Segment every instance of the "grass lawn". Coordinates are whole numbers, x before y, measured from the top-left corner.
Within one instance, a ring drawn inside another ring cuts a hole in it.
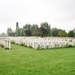
[[[16,45],[12,45],[12,50],[6,50],[0,47],[0,75],[75,75],[75,48],[68,48],[56,49],[40,50],[36,50],[28,48],[27,48],[20,46]]]

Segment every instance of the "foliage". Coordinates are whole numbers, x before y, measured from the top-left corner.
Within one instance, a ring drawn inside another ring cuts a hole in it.
[[[31,24],[25,24],[25,26],[23,26],[23,29],[26,30],[31,30]]]
[[[5,33],[1,33],[0,36],[4,36],[3,37],[8,35]]]
[[[69,42],[72,42],[72,40],[69,40]]]
[[[73,45],[66,44],[66,47],[70,48],[68,47],[73,47]]]
[[[46,30],[45,34],[46,33],[45,35],[47,36],[51,34],[50,31],[51,30],[50,26],[47,22],[43,22],[43,24],[42,22],[40,26]]]
[[[29,44],[28,48],[32,48],[31,44],[30,46]]]
[[[12,31],[12,28],[8,28],[7,31],[8,36],[43,36],[41,37],[46,36],[55,36],[53,37],[57,36],[61,37],[65,37],[69,36],[70,37],[74,37],[75,35],[75,28],[72,30],[71,30],[67,33],[65,30],[56,28],[57,27],[51,28],[51,26],[47,23],[49,22],[44,22],[40,24],[40,28],[37,24],[30,25],[32,24],[26,24],[21,28],[19,28],[19,24],[20,23],[16,22],[16,30],[14,31]]]
[[[25,45],[24,43],[24,47],[27,47],[26,43]]]
[[[68,45],[68,47],[73,47],[73,45]]]
[[[4,48],[4,45],[2,44],[0,44],[1,47]]]
[[[74,31],[72,30],[71,29],[68,33],[69,38],[70,37],[74,37]]]
[[[40,47],[39,43],[37,49],[40,50],[41,49],[41,45]]]
[[[75,47],[75,42],[74,45]]]
[[[13,44],[15,44],[15,41],[13,40],[10,42]]]
[[[17,21],[16,23],[16,36],[20,35],[19,34],[19,25]]]
[[[54,36],[58,36],[58,30],[55,26],[55,28],[52,28],[51,31],[51,35]]]
[[[35,36],[36,34],[36,30],[38,29],[38,25],[37,24],[33,24],[31,27],[32,36]]]
[[[12,29],[13,28],[7,28],[7,34],[8,36],[12,36],[12,32],[13,34]]]
[[[31,36],[32,35],[31,30],[25,30],[26,37],[27,36]]]
[[[49,49],[49,46],[47,44],[46,49]]]
[[[41,34],[40,28],[36,28],[38,29],[36,30],[32,33],[32,35],[37,36],[41,36],[42,32]]]
[[[41,27],[40,28],[40,32],[42,37],[45,36],[47,36],[47,30],[45,28]]]
[[[4,48],[7,50],[10,48],[6,47]]]
[[[58,36],[62,37],[66,37],[67,36],[67,32],[65,30],[59,29],[58,34]]]
[[[25,44],[26,43],[22,42],[21,41],[20,46],[24,46]]]

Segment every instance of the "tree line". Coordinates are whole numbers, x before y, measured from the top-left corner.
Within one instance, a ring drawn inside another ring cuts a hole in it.
[[[16,22],[16,28],[14,32],[12,29],[13,28],[7,28],[7,35],[10,36],[39,36],[43,37],[48,36],[52,36],[56,37],[54,36],[63,37],[74,37],[75,35],[75,27],[74,29],[69,31],[69,32],[64,31],[66,30],[55,28],[57,27],[51,28],[50,24],[47,23],[49,22],[44,22],[40,24],[40,28],[37,24],[30,25],[32,24],[26,24],[21,28],[19,28],[19,24],[20,23]]]

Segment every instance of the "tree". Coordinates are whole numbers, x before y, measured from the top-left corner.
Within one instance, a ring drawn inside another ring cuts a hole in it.
[[[25,30],[26,36],[31,36],[32,34],[31,35],[31,30]]]
[[[25,24],[27,25],[23,26],[23,29],[26,35],[27,36],[31,36],[32,35],[31,30],[31,25],[29,24]]]
[[[12,36],[12,29],[11,28],[7,28],[7,34],[8,36]]]
[[[74,37],[74,31],[72,30],[71,29],[68,33],[69,38],[70,37]]]
[[[47,29],[46,29],[42,27],[40,27],[40,32],[42,37],[47,35]]]
[[[19,25],[17,21],[16,24],[16,36],[19,36]]]
[[[32,36],[35,36],[36,30],[38,29],[38,25],[37,24],[33,24],[31,27]]]
[[[59,29],[58,32],[58,36],[62,37],[66,37],[67,36],[67,32],[65,30]]]
[[[75,38],[75,28],[73,29],[74,35]]]
[[[14,31],[12,31],[12,36],[15,36],[16,32]]]
[[[24,28],[19,28],[18,32],[19,30],[19,36],[24,36],[24,32],[25,33],[23,29]]]
[[[7,36],[6,33],[1,33],[0,36]]]
[[[29,24],[25,24],[27,25],[23,26],[23,29],[26,30],[31,30],[31,25]]]
[[[42,23],[41,22],[41,27],[42,27],[47,30],[46,35],[46,36],[50,35],[51,28],[49,24],[46,22]]]
[[[55,27],[51,29],[51,35],[54,36],[58,36],[58,29]]]

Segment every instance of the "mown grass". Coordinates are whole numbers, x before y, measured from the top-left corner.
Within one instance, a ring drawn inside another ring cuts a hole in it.
[[[20,46],[16,45],[12,45],[12,50],[6,50],[0,47],[0,75],[75,75],[75,48],[68,48],[56,49],[40,50],[36,50],[28,48],[27,48]]]

